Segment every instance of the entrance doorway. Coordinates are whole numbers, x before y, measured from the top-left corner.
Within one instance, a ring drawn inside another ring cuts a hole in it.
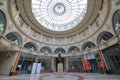
[[[55,71],[57,72],[58,66],[59,61],[58,58],[55,58],[55,69],[56,67]],[[61,58],[61,60],[63,64],[63,70],[64,72],[65,64],[65,59],[63,58]]]

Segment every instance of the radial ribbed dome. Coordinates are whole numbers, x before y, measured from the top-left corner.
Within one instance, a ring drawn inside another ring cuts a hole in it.
[[[25,22],[32,30],[37,32],[38,33],[42,34],[46,36],[53,37],[60,37],[60,38],[73,36],[74,35],[79,34],[83,32],[94,23],[96,19],[99,14],[100,8],[102,4],[101,0],[17,0],[17,4],[20,14],[21,17]]]
[[[54,31],[63,31],[71,29],[80,23],[84,17],[86,13],[87,9],[87,0],[32,0],[32,11],[34,15],[34,16],[38,22],[46,28]]]

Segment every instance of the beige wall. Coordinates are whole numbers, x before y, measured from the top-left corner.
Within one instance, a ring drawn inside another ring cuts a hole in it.
[[[12,65],[13,67],[13,65],[15,62],[17,55],[18,54],[13,53],[12,56],[9,57],[4,55],[7,53],[1,53],[0,51],[0,75],[9,75],[10,69]]]

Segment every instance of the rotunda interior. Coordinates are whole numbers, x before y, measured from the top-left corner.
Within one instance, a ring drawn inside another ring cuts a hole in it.
[[[14,75],[27,74],[31,74],[34,64],[41,64],[41,68],[39,72],[42,73],[58,73],[59,55],[60,53],[61,57],[61,62],[63,65],[63,72],[74,73],[95,73],[116,74],[120,74],[120,0],[0,0],[0,75]],[[36,68],[35,70],[37,70],[37,66]]]

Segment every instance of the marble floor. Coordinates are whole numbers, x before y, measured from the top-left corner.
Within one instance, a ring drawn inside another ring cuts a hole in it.
[[[57,78],[56,74],[54,73],[47,73],[45,74],[40,74],[42,75],[38,74],[29,74],[25,75],[27,74],[16,76],[0,76],[0,80],[120,80],[120,75],[110,75],[106,74],[92,73],[64,73],[64,77],[62,78]]]

